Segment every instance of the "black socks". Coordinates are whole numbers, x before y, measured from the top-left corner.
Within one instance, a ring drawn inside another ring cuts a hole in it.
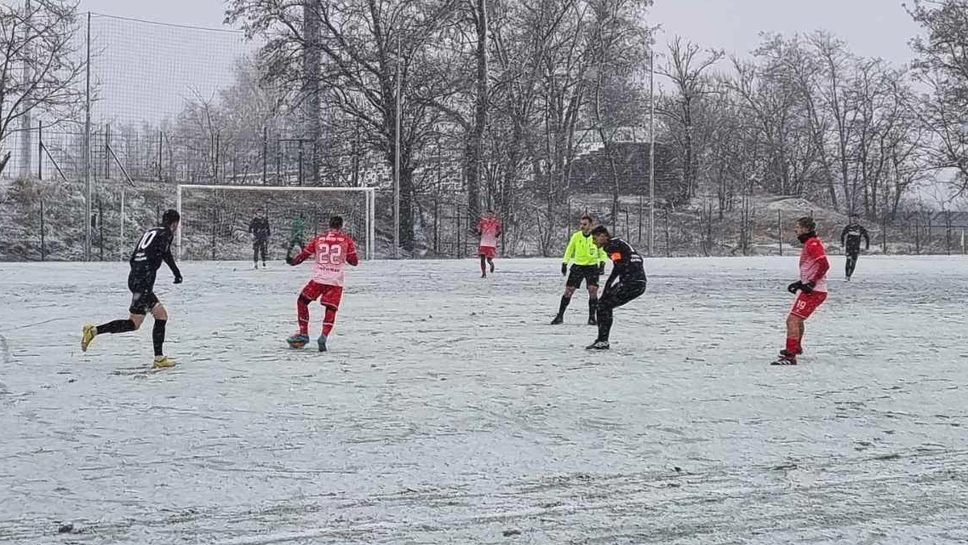
[[[137,330],[134,323],[131,319],[126,319],[122,320],[116,320],[97,326],[97,334],[111,333],[110,334],[129,332]]]
[[[152,334],[155,356],[163,356],[163,345],[165,338],[166,324],[168,320],[163,320],[155,319]]]
[[[562,296],[561,298],[559,310],[558,315],[563,316],[570,302],[570,297]]]

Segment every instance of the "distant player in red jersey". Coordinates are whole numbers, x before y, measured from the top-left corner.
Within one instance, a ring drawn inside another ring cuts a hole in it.
[[[496,254],[496,250],[498,239],[502,232],[502,228],[500,222],[492,211],[488,209],[482,217],[475,232],[480,236],[480,243],[479,247],[480,263],[482,274],[481,278],[486,278],[487,274],[486,264],[489,264],[491,273],[493,273],[495,268],[493,260]]]
[[[317,340],[319,352],[327,351],[327,339],[332,330],[341,300],[343,289],[345,264],[356,266],[359,261],[354,241],[348,234],[342,232],[343,220],[341,216],[335,216],[330,219],[328,232],[313,238],[307,246],[295,257],[285,259],[289,265],[296,266],[312,256],[315,263],[312,279],[306,284],[297,300],[298,331],[286,340],[294,348],[301,348],[309,342],[308,332],[309,320],[309,304],[318,298],[325,311],[322,333]]]
[[[816,224],[812,217],[802,217],[796,221],[794,229],[799,240],[803,245],[799,261],[799,280],[788,285],[788,291],[793,294],[798,294],[786,322],[787,335],[785,349],[781,350],[779,359],[773,362],[773,365],[797,365],[797,356],[803,352],[801,344],[804,334],[804,323],[827,298],[827,287],[826,274],[829,269],[829,264],[823,244],[815,232]]]

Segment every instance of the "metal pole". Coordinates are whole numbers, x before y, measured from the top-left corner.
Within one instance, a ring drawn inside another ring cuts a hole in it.
[[[394,257],[400,259],[400,151],[401,114],[400,79],[400,32],[398,26],[396,35],[395,86],[395,106],[394,110],[395,120],[394,143],[394,171],[393,202],[394,230]]]
[[[648,252],[649,256],[654,256],[655,226],[655,170],[654,166],[655,160],[655,126],[654,121],[655,115],[654,92],[654,53],[650,48],[650,114],[649,118],[650,134],[649,169],[650,220],[649,223],[649,230],[650,236],[649,241]]]
[[[90,147],[91,123],[91,90],[90,67],[91,41],[91,13],[87,12],[86,50],[86,82],[85,115],[84,158],[84,175],[86,187],[86,208],[85,223],[86,227],[85,236],[85,257],[87,261],[91,261],[92,231],[89,219],[92,215],[93,199],[93,190],[91,182]]]
[[[177,184],[176,191],[176,209],[178,212],[180,218],[182,215],[182,186]],[[180,225],[176,232],[177,252],[179,260],[181,260],[182,254],[182,225]]]
[[[119,255],[119,260],[122,261],[124,260],[124,237],[125,215],[125,189],[122,184],[121,191],[121,200],[120,223]]]
[[[45,206],[43,197],[41,197],[40,202],[40,225],[41,247],[41,261],[45,261],[46,254],[45,237]]]
[[[369,237],[367,253],[368,253],[368,259],[375,259],[375,246],[376,242],[375,231],[375,199],[376,197],[375,190],[371,189],[368,193],[370,198],[369,223]]]
[[[99,196],[98,201],[98,224],[99,246],[99,261],[104,261],[104,244],[103,221],[103,207],[101,198]]]
[[[303,139],[299,139],[298,144],[298,185],[302,187],[303,179]]]
[[[159,181],[163,181],[162,155],[163,153],[163,132],[159,130],[158,150],[158,154],[157,158],[158,164],[158,177]]]
[[[104,175],[105,179],[110,179],[110,162],[111,158],[110,153],[110,124],[105,124],[104,151]]]
[[[783,237],[782,226],[782,213],[779,209],[777,212],[778,243],[779,247],[779,255],[782,256],[783,254],[782,235]]]
[[[43,180],[43,149],[44,149],[42,133],[43,127],[42,121],[38,121],[38,180]]]
[[[268,142],[268,138],[267,129],[265,126],[263,129],[263,170],[262,177],[263,185],[267,185],[267,164]]]

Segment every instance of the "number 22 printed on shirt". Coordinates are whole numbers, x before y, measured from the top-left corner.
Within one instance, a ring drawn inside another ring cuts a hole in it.
[[[318,241],[316,254],[317,258],[317,263],[321,265],[339,265],[343,263],[345,259],[345,255],[343,255],[342,246],[338,245],[332,245]]]

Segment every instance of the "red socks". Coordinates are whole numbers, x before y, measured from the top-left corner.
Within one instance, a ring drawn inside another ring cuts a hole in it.
[[[337,311],[326,306],[323,325],[322,334],[327,337],[329,336],[334,326]]]
[[[785,349],[788,354],[795,356],[800,350],[800,343],[798,339],[792,338],[786,338],[786,347]]]
[[[303,335],[308,335],[309,319],[309,311],[308,304],[312,301],[305,297],[301,296],[297,299],[297,308],[299,333]],[[325,312],[322,331],[323,335],[328,337],[333,328],[336,318],[337,310],[325,306]]]
[[[297,309],[299,333],[303,335],[308,335],[309,316],[308,301],[305,297],[300,296],[297,300]]]

